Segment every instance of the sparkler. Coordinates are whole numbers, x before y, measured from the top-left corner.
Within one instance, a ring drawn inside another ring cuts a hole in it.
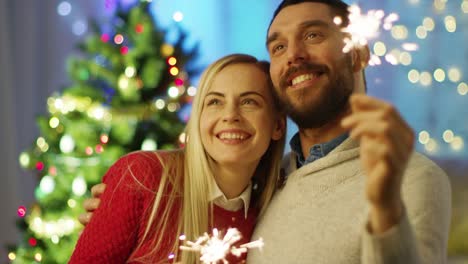
[[[344,54],[355,48],[366,46],[370,40],[375,39],[379,36],[382,30],[390,31],[393,27],[393,23],[397,21],[399,18],[398,14],[392,13],[386,16],[384,10],[370,10],[365,14],[361,13],[361,9],[355,3],[349,7],[349,25],[341,31],[348,33],[350,36],[344,39],[345,45],[343,49]],[[372,54],[369,63],[371,65],[378,65],[382,63],[380,59],[376,54]],[[402,46],[404,50],[414,51],[418,48],[416,44],[410,43],[404,43]],[[387,53],[386,59],[389,63],[394,64],[396,59],[393,55]],[[341,18],[337,17],[333,21],[338,26],[342,24]]]
[[[195,242],[189,241],[186,242],[187,246],[180,246],[181,251],[182,250],[200,252],[201,254],[200,260],[206,264],[215,264],[221,261],[225,264],[229,264],[225,257],[229,254],[232,254],[238,257],[249,249],[254,248],[262,248],[264,244],[262,239],[257,240],[249,243],[243,244],[238,247],[233,245],[241,239],[241,233],[235,228],[229,228],[223,238],[221,237],[221,233],[215,228],[211,237],[206,232],[202,237],[198,238]]]

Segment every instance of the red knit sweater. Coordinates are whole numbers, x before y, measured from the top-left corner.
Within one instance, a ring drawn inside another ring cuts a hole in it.
[[[102,196],[99,208],[95,211],[91,220],[84,230],[79,239],[69,263],[84,263],[88,264],[95,263],[103,264],[108,263],[116,264],[121,263],[143,263],[143,262],[129,261],[130,256],[136,257],[143,256],[151,250],[150,238],[145,240],[139,249],[135,249],[141,240],[146,226],[148,212],[151,208],[155,196],[155,192],[158,188],[162,169],[161,164],[154,153],[140,151],[128,154],[117,161],[108,171],[103,179],[107,186]],[[243,239],[238,244],[248,243],[252,234],[258,210],[251,208],[248,213],[249,217],[245,218],[243,208],[233,213],[215,205],[213,211],[214,227],[223,232],[230,227],[235,227],[242,233]],[[170,246],[177,236],[177,214],[182,202],[178,199],[175,208],[171,208],[171,221],[168,231],[162,234],[165,248],[151,256],[151,260],[143,261],[147,263],[172,263],[168,257],[170,253]],[[245,262],[246,254],[239,258],[229,255],[228,260],[231,264]],[[152,234],[153,239],[159,234]]]

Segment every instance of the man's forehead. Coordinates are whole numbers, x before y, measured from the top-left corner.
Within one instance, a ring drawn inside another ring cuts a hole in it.
[[[290,28],[294,28],[308,24],[314,24],[307,21],[322,21],[322,24],[327,24],[332,23],[333,19],[330,7],[328,5],[321,3],[309,2],[305,2],[299,4],[288,6],[281,10],[278,14],[274,19],[269,29],[268,35],[277,33],[280,29],[284,28],[286,29]],[[314,23],[318,25],[321,23]]]

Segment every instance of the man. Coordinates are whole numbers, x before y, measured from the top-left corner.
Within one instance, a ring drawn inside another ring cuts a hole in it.
[[[277,192],[269,208],[258,224],[253,239],[263,238],[265,245],[262,251],[254,250],[249,252],[248,263],[445,263],[450,217],[450,186],[447,176],[431,161],[413,151],[414,135],[411,129],[392,106],[382,101],[365,95],[364,69],[369,59],[368,48],[356,48],[347,53],[342,52],[345,34],[332,20],[339,15],[346,26],[348,13],[346,4],[339,0],[284,0],[275,12],[268,31],[267,46],[271,61],[270,73],[276,89],[276,95],[283,104],[287,113],[298,126],[300,131],[290,141],[292,152],[285,157],[284,166],[287,177],[283,185]],[[90,211],[97,206],[92,199],[86,206]]]
[[[253,240],[261,236],[265,242],[264,252],[254,251],[249,252],[248,263],[445,263],[450,217],[450,187],[447,176],[433,163],[419,154],[413,152],[414,134],[394,108],[385,102],[364,95],[365,87],[363,72],[369,59],[368,48],[356,48],[347,53],[343,53],[345,33],[333,21],[337,15],[347,24],[347,5],[338,0],[284,0],[275,12],[268,31],[267,46],[271,61],[270,73],[279,99],[283,102],[288,115],[299,126],[299,131],[291,141],[292,152],[286,158],[285,166],[288,176],[284,187],[277,192],[266,213],[257,225]]]

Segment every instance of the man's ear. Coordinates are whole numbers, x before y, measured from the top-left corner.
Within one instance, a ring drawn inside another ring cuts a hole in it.
[[[366,44],[365,46],[355,48],[351,51],[352,53],[352,64],[353,72],[357,72],[362,70],[366,68],[368,65],[370,58],[370,52],[369,48]]]
[[[282,117],[278,117],[276,122],[274,130],[272,134],[272,139],[274,140],[278,140],[282,138],[286,132],[286,119],[283,115]]]

